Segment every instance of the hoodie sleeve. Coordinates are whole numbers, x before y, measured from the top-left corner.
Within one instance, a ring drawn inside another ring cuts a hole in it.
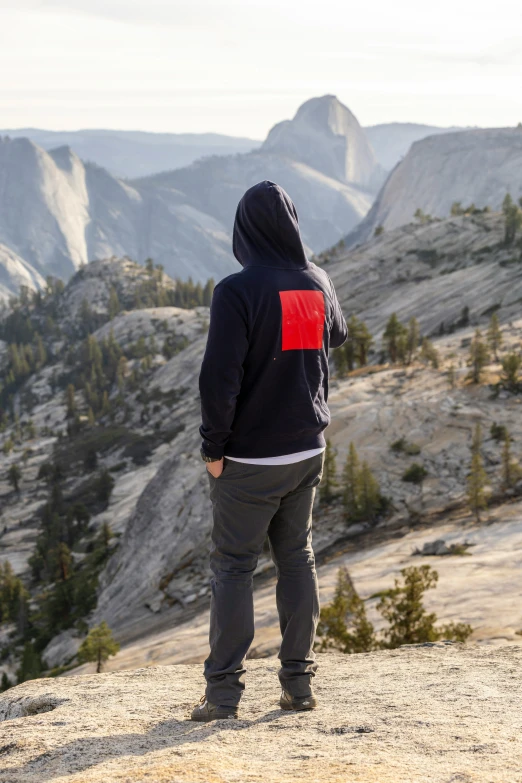
[[[203,440],[202,449],[208,456],[219,459],[224,455],[225,445],[231,433],[236,407],[236,400],[240,391],[243,374],[243,363],[248,350],[248,326],[245,307],[239,296],[228,286],[221,283],[214,289],[210,313],[210,322],[207,343],[199,378],[199,386],[201,401],[202,422],[199,431]]]
[[[339,304],[333,284],[328,275],[332,295],[333,311],[333,315],[332,324],[330,332],[330,348],[337,348],[344,344],[347,338],[348,334],[346,322]]]

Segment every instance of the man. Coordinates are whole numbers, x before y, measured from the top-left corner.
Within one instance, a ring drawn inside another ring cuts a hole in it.
[[[317,704],[310,685],[316,669],[313,645],[319,613],[318,590],[311,536],[313,500],[322,475],[325,441],[323,432],[330,420],[328,406],[328,348],[342,345],[347,337],[346,325],[329,275],[308,260],[300,236],[296,210],[286,191],[268,180],[249,188],[238,205],[233,234],[233,253],[244,269],[221,280],[213,292],[208,339],[200,375],[202,456],[207,465],[213,514],[211,570],[210,654],[205,663],[206,693],[191,715],[197,721],[238,717],[238,706],[244,685],[244,660],[254,636],[253,575],[267,535],[277,575],[276,597],[282,636],[280,655],[281,708],[292,710],[313,709]]]

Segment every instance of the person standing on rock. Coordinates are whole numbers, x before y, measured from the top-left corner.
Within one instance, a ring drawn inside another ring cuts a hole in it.
[[[341,346],[347,338],[346,324],[329,275],[307,259],[300,235],[296,210],[288,194],[276,184],[266,180],[249,189],[238,204],[233,235],[233,252],[243,269],[222,279],[214,289],[207,345],[200,373],[202,457],[206,463],[213,511],[211,566],[210,654],[205,662],[206,693],[190,716],[197,721],[236,717],[244,685],[244,661],[254,636],[253,576],[267,536],[277,575],[276,597],[282,636],[279,677],[282,688],[280,707],[289,710],[308,710],[317,706],[311,683],[317,669],[313,646],[319,611],[318,587],[311,536],[313,500],[322,475],[325,445],[324,431],[330,421],[328,406],[329,348]]]

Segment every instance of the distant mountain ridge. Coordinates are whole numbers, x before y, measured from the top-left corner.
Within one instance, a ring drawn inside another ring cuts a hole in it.
[[[135,178],[189,165],[201,157],[219,154],[234,154],[247,152],[261,146],[261,141],[212,133],[192,134],[156,133],[140,131],[99,130],[55,131],[31,128],[10,130],[0,130],[0,137],[5,136],[12,138],[28,138],[37,145],[48,151],[60,146],[69,146],[83,161],[95,163],[106,169],[118,178]]]
[[[379,225],[387,229],[410,223],[417,208],[437,217],[447,216],[454,201],[498,208],[507,190],[516,198],[522,194],[522,132],[517,129],[462,129],[450,132],[428,126],[401,124],[363,129],[352,112],[331,94],[305,101],[292,119],[276,124],[260,148],[234,155],[213,155],[201,158],[184,167],[132,179],[119,179],[97,163],[85,163],[67,144],[46,151],[27,138],[0,138],[0,297],[5,299],[21,286],[38,287],[49,273],[67,280],[80,266],[102,257],[127,256],[143,263],[150,256],[174,277],[204,281],[211,277],[217,280],[239,269],[231,251],[231,235],[236,205],[247,188],[266,178],[277,182],[287,190],[296,204],[304,242],[310,254],[316,254],[345,237],[348,248],[369,239]],[[435,134],[416,141],[388,176],[379,159],[394,160],[410,139],[430,131]],[[375,138],[379,156],[368,141]]]
[[[391,122],[364,127],[365,135],[373,148],[378,161],[382,167],[389,171],[405,156],[413,143],[428,136],[468,129],[456,127],[441,127],[415,123]]]
[[[246,189],[261,180],[272,179],[282,185],[294,199],[299,213],[304,240],[311,254],[333,243],[366,214],[384,176],[353,114],[331,95],[305,104],[295,120],[300,142],[294,144],[295,158],[275,145],[245,154],[213,156],[196,161],[191,166],[136,180],[120,180],[96,164],[83,162],[67,145],[46,152],[29,139],[0,139],[0,242],[34,270],[32,284],[51,273],[67,280],[80,266],[100,257],[128,256],[142,262],[150,256],[172,276],[203,281],[213,276],[217,280],[239,268],[231,252],[231,234],[236,205]],[[328,174],[328,145],[343,148],[350,166],[338,172],[342,180]],[[3,271],[3,291],[15,292],[24,274],[12,264]],[[352,165],[355,151],[365,149],[366,161],[363,171]],[[332,129],[332,116],[336,118],[336,134]]]

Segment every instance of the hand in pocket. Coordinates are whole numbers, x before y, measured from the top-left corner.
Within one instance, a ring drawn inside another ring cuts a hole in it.
[[[222,458],[221,460],[209,463],[206,463],[206,467],[209,473],[215,478],[219,477],[223,471],[224,465],[224,459]]]

